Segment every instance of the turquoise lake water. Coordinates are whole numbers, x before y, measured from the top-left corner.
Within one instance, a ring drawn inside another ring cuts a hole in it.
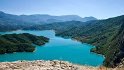
[[[94,53],[91,53],[90,50],[94,46],[87,44],[84,43],[84,44],[81,43],[70,39],[66,39],[61,37],[57,37],[55,36],[55,32],[51,30],[37,31],[29,31],[17,30],[19,31],[5,32],[0,32],[0,34],[7,34],[18,33],[16,34],[21,33],[28,33],[33,34],[39,36],[44,36],[50,38],[50,41],[44,45],[42,46],[38,46],[36,47],[36,51],[34,52],[21,52],[17,53],[19,52],[8,54],[1,54],[0,57],[0,62],[9,61],[26,60],[59,60],[68,61],[72,63],[83,65],[98,66],[102,64],[104,59],[105,58],[101,55],[98,55]]]

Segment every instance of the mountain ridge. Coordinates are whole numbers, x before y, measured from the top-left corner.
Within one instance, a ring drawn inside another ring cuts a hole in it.
[[[124,55],[123,57],[124,49],[123,39],[124,31],[124,15],[122,15],[120,16],[114,17],[106,19],[100,20],[94,20],[85,22],[77,21],[68,21],[62,22],[60,21],[42,25],[40,24],[32,24],[28,22],[28,26],[26,20],[25,22],[17,19],[16,20],[4,17],[4,19],[0,17],[0,31],[6,31],[10,30],[10,31],[19,29],[28,30],[55,30],[56,34],[56,36],[60,36],[70,38],[75,39],[83,43],[88,43],[93,45],[97,47],[91,49],[91,52],[93,52],[101,54],[105,56],[105,61],[103,63],[104,66],[109,67],[116,67],[122,62],[124,62]],[[16,25],[19,23],[20,23],[20,25]],[[124,64],[122,64],[123,65],[124,67]],[[11,26],[11,30],[10,28]],[[7,24],[4,24],[5,23]],[[3,24],[5,25],[2,25]]]
[[[25,22],[33,23],[40,24],[51,23],[55,22],[59,22],[72,21],[79,21],[84,22],[93,20],[97,20],[97,18],[91,16],[89,17],[85,17],[83,18],[77,15],[69,15],[55,16],[50,15],[46,14],[39,14],[25,15],[18,15],[8,14],[1,11],[0,12],[0,18],[2,14],[3,18],[5,16],[9,18],[19,20]]]
[[[104,66],[109,67],[115,67],[119,65],[122,61],[121,61],[124,57],[123,55],[122,57],[122,50],[124,49],[123,40],[124,36],[123,38],[124,33],[123,35],[124,29],[124,15],[120,16],[119,16],[107,19],[101,20],[97,20],[85,22],[73,21],[65,22],[61,22],[57,23],[49,24],[38,26],[34,26],[28,29],[41,30],[48,30],[52,29],[55,30],[57,36],[61,36],[62,37],[75,39],[83,43],[88,43],[93,45],[97,47],[91,49],[91,52],[93,52],[104,55],[105,56],[105,60],[103,64]],[[120,45],[115,45],[118,44]]]

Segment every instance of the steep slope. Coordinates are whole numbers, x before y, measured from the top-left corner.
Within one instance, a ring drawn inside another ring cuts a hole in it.
[[[94,21],[84,22],[86,23],[74,21],[68,22],[63,22],[50,24],[38,26],[32,27],[32,29],[36,29],[35,28],[40,30],[47,29],[54,29],[56,31],[56,35],[59,36],[66,37],[70,37],[77,40],[82,42],[82,43],[86,42],[84,43],[89,43],[96,46],[96,48],[91,49],[91,52],[94,52],[102,54],[106,57],[104,63],[105,66],[110,67],[116,67],[121,61],[119,60],[121,60],[123,56],[119,54],[118,56],[118,52],[119,53],[123,51],[120,51],[124,49],[119,50],[123,45],[124,44],[119,45],[115,45],[121,42],[119,41],[124,41],[119,39],[123,39],[122,34],[123,36],[123,32],[124,24],[123,26],[124,19],[124,15],[123,15],[121,16],[116,17],[103,20]],[[117,53],[116,55],[115,53],[116,51]]]
[[[70,38],[76,39],[76,40],[81,41],[82,43],[89,43],[96,46],[96,48],[91,49],[91,52],[96,52],[97,53],[103,54],[106,57],[104,63],[105,66],[107,66],[107,67],[115,67],[118,66],[121,62],[123,62],[123,59],[124,59],[123,57],[123,51],[124,51],[123,46],[124,46],[124,44],[123,44],[123,35],[124,35],[123,33],[123,28],[124,28],[124,15],[121,16],[118,16],[118,17],[113,17],[114,18],[104,19],[104,20],[92,20],[92,21],[87,21],[87,22],[80,22],[80,21],[65,21],[65,22],[55,22],[51,24],[39,25],[39,24],[32,25],[30,26],[30,25],[28,27],[26,27],[22,25],[17,25],[17,24],[15,24],[17,22],[12,18],[10,19],[10,18],[7,18],[5,17],[6,19],[4,21],[1,21],[1,23],[7,23],[8,25],[5,24],[0,24],[1,27],[0,30],[3,30],[3,31],[8,31],[6,30],[7,28],[8,27],[8,30],[10,30],[10,28],[13,28],[12,30],[16,29],[25,29],[26,30],[28,29],[28,30],[49,30],[52,29],[56,31],[56,34],[57,36],[68,37]],[[18,23],[20,20],[16,19]],[[7,27],[3,27],[3,25],[7,26]],[[12,23],[12,25],[11,24],[8,24],[8,23]],[[8,25],[11,25],[11,26],[8,27]],[[5,22],[6,20],[7,22]],[[14,26],[16,26],[16,28]],[[2,29],[2,27],[4,28]],[[52,21],[52,20],[49,20]],[[3,18],[2,19],[3,20]]]
[[[95,45],[100,44],[105,41],[102,41],[106,39],[107,39],[111,36],[115,36],[118,32],[123,22],[124,16],[121,16],[117,17],[104,20],[94,21],[85,23],[81,23],[85,25],[80,25],[78,26],[78,21],[77,24],[78,27],[73,28],[71,30],[65,29],[63,30],[67,32],[63,32],[61,31],[57,32],[57,34],[55,35],[62,36],[67,36],[65,35],[71,36],[76,39],[81,41],[91,43]],[[110,39],[114,38],[115,37],[113,37]],[[71,24],[70,27],[72,27]],[[99,43],[96,42],[100,41],[99,42]],[[108,40],[110,41],[112,40]],[[78,33],[75,33],[76,32]],[[101,41],[103,42],[100,42]]]
[[[108,48],[109,53],[106,55],[106,58],[104,64],[106,66],[113,67],[117,66],[121,63],[124,62],[123,58],[124,60],[124,20],[123,23],[117,35],[112,42]],[[122,66],[124,66],[123,64]],[[109,57],[109,58],[108,59],[108,57]]]
[[[84,42],[92,44],[96,46],[96,48],[94,48],[90,51],[93,52],[99,53],[105,55],[106,59],[105,57],[104,65],[108,67],[114,67],[118,66],[118,65],[121,61],[122,58],[124,58],[123,49],[124,44],[123,43],[123,37],[124,33],[123,35],[124,23],[123,24],[124,20],[124,16],[120,16],[118,17],[112,18],[104,20],[96,21],[87,23],[85,26],[80,27],[82,29],[78,29],[79,27],[78,28],[74,29],[74,28],[70,30],[68,30],[65,32],[61,33],[57,33],[57,35],[61,36],[62,34],[62,36],[71,35],[72,37],[73,38],[82,42]]]

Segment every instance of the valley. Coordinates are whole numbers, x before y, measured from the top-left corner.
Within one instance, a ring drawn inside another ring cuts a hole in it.
[[[111,18],[99,20],[91,20],[84,22],[75,20],[65,21],[54,22],[50,23],[43,24],[37,23],[39,24],[34,24],[30,25],[31,22],[22,21],[19,23],[24,23],[24,25],[22,24],[18,24],[19,21],[21,20],[19,18],[18,21],[14,19],[13,20],[9,18],[10,21],[9,21],[5,18],[2,17],[1,23],[3,23],[4,24],[0,24],[0,31],[7,32],[5,31],[22,30],[55,30],[56,36],[67,38],[71,38],[81,42],[91,44],[97,47],[91,49],[90,51],[93,52],[104,55],[105,57],[105,61],[104,59],[103,65],[107,67],[117,67],[122,62],[123,62],[123,57],[124,59],[123,52],[123,35],[124,15],[120,15],[122,16],[119,16]],[[16,21],[17,23],[17,24],[14,24]],[[7,24],[10,23],[12,24]],[[5,24],[7,25],[2,25]],[[123,67],[123,63],[122,64]]]

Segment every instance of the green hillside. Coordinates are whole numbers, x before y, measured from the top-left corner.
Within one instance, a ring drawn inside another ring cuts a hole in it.
[[[124,51],[123,46],[124,46],[123,41],[123,37],[124,19],[124,15],[120,16],[119,16],[102,20],[94,20],[85,22],[77,21],[72,21],[60,22],[56,22],[48,24],[40,25],[42,24],[37,24],[29,25],[32,23],[25,24],[28,23],[17,19],[15,20],[13,17],[12,19],[8,18],[5,16],[1,18],[0,19],[0,31],[9,31],[21,29],[26,30],[55,30],[56,34],[56,36],[59,36],[69,38],[75,39],[83,43],[88,43],[93,45],[97,47],[91,49],[91,52],[100,53],[98,54],[103,54],[105,56],[105,60],[103,65],[104,65],[108,67],[114,67],[118,66],[119,63],[122,62],[123,57],[124,59],[123,52],[124,54],[123,49]],[[18,24],[18,22],[22,23],[23,24]],[[1,14],[0,16],[2,16]],[[2,39],[1,37],[0,39]],[[31,43],[33,43],[32,41]],[[39,45],[39,42],[38,43]]]
[[[33,52],[35,50],[35,46],[31,45],[33,44],[40,45],[38,46],[43,45],[47,42],[48,42],[49,39],[45,37],[41,36],[37,36],[26,33],[22,33],[24,34],[12,34],[0,35],[0,54],[8,53],[19,52]]]
[[[64,22],[54,23],[45,25],[37,26],[30,27],[29,29],[43,30],[43,29],[47,30],[46,29],[50,30],[48,29],[54,29],[56,31],[56,35],[59,36],[70,38],[72,38],[82,42],[83,43],[88,43],[96,46],[96,48],[91,49],[91,52],[93,52],[97,53],[102,54],[106,57],[104,63],[105,66],[109,67],[113,67],[118,66],[116,65],[120,62],[119,61],[111,63],[114,56],[111,55],[114,55],[114,51],[115,52],[119,49],[121,49],[119,44],[119,46],[116,45],[116,43],[120,42],[116,39],[119,39],[120,36],[119,36],[121,32],[119,31],[123,28],[124,20],[124,16],[122,16],[124,15],[112,18],[101,20],[85,22],[85,23],[77,21],[72,21]]]

